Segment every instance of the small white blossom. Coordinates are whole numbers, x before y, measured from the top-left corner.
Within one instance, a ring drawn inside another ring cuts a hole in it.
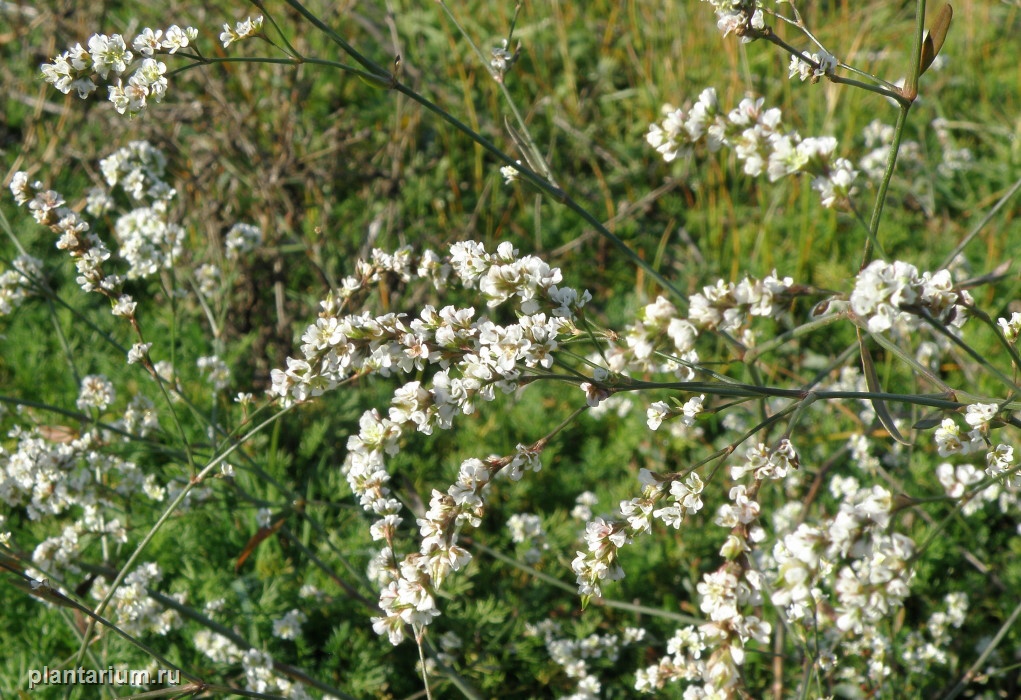
[[[307,616],[302,612],[296,609],[292,609],[281,618],[273,621],[273,635],[281,639],[290,640],[296,640],[301,631],[301,625],[307,620]]]
[[[127,354],[127,364],[134,364],[143,360],[152,346],[152,342],[144,343],[139,342],[134,344]]]
[[[665,402],[659,401],[654,403],[647,409],[647,423],[649,428],[654,431],[658,429],[663,421],[671,412],[670,406]]]
[[[244,20],[237,22],[233,28],[228,24],[223,25],[224,29],[219,38],[224,48],[229,47],[232,43],[257,34],[261,31],[263,20],[263,16],[258,16],[254,18],[249,17]]]
[[[517,168],[512,165],[505,165],[500,168],[500,172],[504,179],[505,184],[509,185],[518,180],[520,172]],[[520,159],[515,163],[520,164]]]
[[[85,410],[92,407],[102,411],[112,403],[116,395],[112,382],[102,375],[90,375],[83,378],[77,403],[78,409]]]
[[[999,318],[997,322],[1001,329],[1006,340],[1010,343],[1015,344],[1021,332],[1021,312],[1013,312],[1009,320],[1004,318]]]
[[[255,249],[261,244],[263,237],[262,230],[256,226],[244,223],[235,223],[225,236],[226,257],[230,260],[234,260]]]
[[[172,25],[166,32],[161,45],[170,54],[174,54],[179,50],[188,47],[191,41],[194,41],[198,35],[198,30],[193,27],[187,27],[183,29],[176,25]]]

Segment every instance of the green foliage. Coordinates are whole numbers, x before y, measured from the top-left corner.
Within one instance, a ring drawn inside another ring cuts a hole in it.
[[[285,414],[237,444],[276,410],[254,410],[325,296],[374,248],[444,249],[456,241],[509,242],[563,269],[564,284],[592,291],[589,319],[600,328],[620,329],[665,290],[580,217],[526,184],[504,187],[493,155],[407,98],[324,66],[221,63],[175,74],[167,101],[129,122],[104,101],[84,103],[41,88],[38,65],[95,32],[135,32],[135,27],[195,23],[212,52],[218,27],[247,10],[224,3],[191,7],[108,2],[65,12],[55,3],[5,4],[0,46],[0,155],[7,171],[26,170],[77,204],[102,179],[97,161],[131,140],[146,139],[165,150],[186,245],[178,265],[128,285],[153,352],[174,363],[181,392],[170,400],[140,365],[123,364],[136,335],[100,295],[81,293],[73,266],[29,215],[2,197],[4,267],[23,250],[43,260],[48,289],[3,319],[0,371],[4,431],[32,425],[57,446],[97,428],[103,453],[131,462],[168,490],[164,499],[116,498],[117,483],[104,484],[104,518],[122,520],[126,540],[86,533],[80,561],[51,585],[91,608],[151,529],[154,536],[132,568],[154,561],[164,574],[149,592],[179,597],[181,624],[165,634],[142,632],[138,640],[210,684],[245,688],[239,658],[215,659],[197,649],[195,635],[213,629],[295,668],[324,687],[351,697],[407,698],[422,688],[415,645],[392,646],[372,630],[379,590],[365,573],[379,547],[340,470],[364,409],[385,410],[401,379],[360,379]],[[778,273],[815,289],[784,315],[756,326],[763,341],[797,326],[825,290],[847,293],[862,263],[863,229],[851,214],[822,208],[806,177],[773,183],[749,177],[729,150],[662,162],[643,139],[663,103],[690,104],[708,84],[732,107],[748,92],[761,95],[803,134],[833,134],[849,158],[866,154],[864,131],[873,118],[892,125],[897,113],[878,95],[828,83],[787,82],[787,60],[766,46],[719,39],[708,4],[597,2],[524,5],[513,29],[523,53],[504,82],[560,186],[686,296],[717,280]],[[631,696],[636,672],[659,659],[682,616],[702,617],[696,585],[717,567],[726,531],[713,525],[733,462],[703,462],[786,405],[764,397],[700,416],[694,432],[648,431],[646,404],[689,394],[662,390],[615,394],[602,415],[584,414],[561,430],[542,451],[542,470],[519,481],[496,479],[481,527],[464,532],[475,559],[436,592],[443,613],[427,637],[434,697],[531,697],[576,693],[578,681],[556,663],[536,624],[557,622],[557,639],[578,641],[642,625],[649,637],[589,664],[607,699]],[[776,678],[767,645],[750,647],[745,687],[844,697],[934,696],[953,687],[1009,618],[1021,580],[1017,519],[992,503],[966,517],[938,481],[931,432],[909,430],[914,447],[896,448],[858,401],[809,407],[799,424],[800,471],[759,493],[764,528],[786,504],[804,502],[806,523],[825,522],[842,504],[827,486],[835,476],[875,480],[906,500],[893,521],[917,541],[912,601],[883,631],[900,645],[925,626],[950,592],[967,591],[972,607],[930,675],[906,673],[895,660],[888,687],[827,686],[812,640],[785,639],[785,665]],[[1019,177],[1016,3],[961,3],[941,57],[925,76],[904,137],[914,143],[892,183],[879,236],[889,257],[934,270]],[[503,94],[437,3],[321,4],[310,9],[358,49],[388,68],[400,53],[403,81],[517,159]],[[582,400],[576,384],[541,382],[460,418],[456,430],[407,436],[388,466],[406,509],[398,540],[413,542],[433,489],[446,489],[463,459],[507,456],[553,432]],[[677,530],[663,526],[620,553],[627,577],[582,606],[570,562],[584,543],[585,519],[572,514],[580,494],[594,492],[596,517],[639,494],[641,469],[665,475],[699,470],[707,484],[704,509]],[[0,691],[23,692],[29,669],[74,665],[87,619],[73,608],[44,604],[15,584],[39,543],[60,533],[19,506],[5,510],[0,530],[15,535],[5,553],[18,561],[0,579]],[[901,5],[820,3],[804,9],[820,40],[851,64],[896,80],[905,70],[914,20]],[[803,386],[858,340],[849,323],[780,347],[750,371],[721,337],[700,340],[706,368],[753,384]],[[964,249],[963,276],[982,275],[1021,244],[1018,209],[1009,205]],[[367,290],[366,309],[414,313],[425,303],[485,306],[480,296],[415,289],[389,278]],[[486,52],[510,31],[514,6],[472,2],[453,9],[468,35]],[[934,372],[971,396],[1013,401],[963,350],[953,347]],[[285,7],[267,9],[301,54],[349,63],[338,47]],[[913,395],[936,391],[891,352],[876,346],[874,358],[886,392]],[[988,695],[1016,691],[1013,625],[983,667]],[[83,663],[145,668],[150,654],[105,630]],[[136,395],[157,405],[160,425],[147,438],[124,441],[110,429]],[[1012,273],[972,292],[993,319],[1014,312],[1021,282]],[[223,239],[235,222],[256,222],[267,236],[257,252],[237,262],[224,259]],[[75,408],[82,377],[99,373],[115,380],[118,396],[108,411]],[[513,542],[507,520],[519,513],[540,515],[547,547],[531,562],[528,544]],[[968,337],[977,354],[1011,370],[994,327]],[[865,475],[844,446],[855,433],[868,435],[879,470]],[[213,390],[196,360],[215,354],[233,371],[229,390]],[[220,266],[221,291],[198,302],[196,269],[204,263]],[[278,638],[273,624],[293,609],[306,616],[297,640]],[[214,55],[269,56],[269,44],[244,42]],[[941,170],[946,152],[967,147],[973,160],[962,170]],[[154,526],[178,491],[197,486],[163,526]],[[233,448],[230,471],[198,472]],[[931,408],[895,407],[908,427]],[[872,181],[857,199],[865,218],[877,193]],[[232,401],[238,390],[258,395],[252,408]],[[94,226],[112,241],[113,218],[107,215]],[[69,524],[85,516],[78,503],[62,516]],[[7,456],[17,449],[18,435],[2,440]],[[903,338],[904,352],[914,357],[918,339]],[[495,320],[510,324],[513,313],[494,308]],[[779,427],[766,428],[763,442],[781,438]],[[735,433],[723,420],[732,413],[743,426]],[[445,631],[462,643],[443,647]]]

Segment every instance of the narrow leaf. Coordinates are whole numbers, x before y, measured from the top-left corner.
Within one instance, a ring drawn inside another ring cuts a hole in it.
[[[1007,260],[999,265],[992,271],[984,275],[963,280],[955,284],[955,289],[971,289],[979,286],[997,283],[1006,278],[1012,264],[1012,260]]]
[[[917,421],[912,427],[915,430],[927,430],[935,427],[941,424],[944,415],[942,411],[938,411],[933,413],[928,414]]]
[[[923,43],[920,70],[920,75],[924,73],[931,65],[942,48],[949,29],[953,14],[952,6],[948,2],[940,9],[932,26],[924,38]]]
[[[260,544],[265,540],[280,530],[287,518],[285,516],[279,518],[268,527],[261,527],[249,540],[239,556],[235,566],[235,572],[238,572],[244,563],[256,548]]]
[[[540,175],[553,184],[555,184],[550,170],[543,157],[537,151],[532,142],[516,130],[511,124],[509,119],[505,117],[505,127],[509,135],[528,166],[532,171]]]
[[[865,378],[868,389],[873,393],[880,393],[881,389],[876,370],[869,351],[859,329],[858,334]],[[894,440],[905,445],[911,444],[898,432],[893,418],[886,408],[885,402],[877,398],[871,401],[880,422]]]

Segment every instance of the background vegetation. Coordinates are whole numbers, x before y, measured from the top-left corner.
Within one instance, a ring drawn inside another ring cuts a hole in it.
[[[216,65],[177,75],[165,102],[130,122],[104,103],[65,98],[38,79],[39,64],[97,32],[130,34],[145,26],[195,25],[210,52],[221,25],[258,11],[235,3],[0,3],[0,175],[23,169],[73,200],[101,181],[97,161],[130,140],[147,139],[167,152],[188,254],[179,275],[203,261],[222,262],[223,235],[237,220],[259,224],[266,244],[243,265],[225,266],[229,291],[208,311],[173,302],[158,284],[134,292],[153,296],[148,334],[171,339],[183,358],[219,353],[234,370],[230,393],[211,396],[192,364],[178,364],[195,410],[182,415],[195,446],[212,458],[216,446],[201,442],[208,419],[242,422],[233,392],[265,390],[324,296],[373,246],[390,250],[404,244],[439,250],[457,240],[509,241],[563,269],[566,283],[591,290],[600,323],[619,328],[661,290],[575,215],[524,186],[506,187],[493,157],[401,96],[314,66]],[[716,280],[777,272],[804,284],[847,292],[861,261],[863,233],[848,215],[822,209],[807,182],[752,180],[728,152],[664,164],[643,138],[665,102],[680,106],[713,85],[727,106],[751,92],[782,108],[787,123],[806,135],[833,134],[854,161],[868,151],[862,133],[874,118],[891,125],[897,110],[878,96],[827,83],[789,82],[786,58],[767,46],[720,39],[710,7],[703,2],[524,2],[513,36],[523,53],[505,82],[561,185],[686,294]],[[224,597],[220,621],[254,645],[272,644],[273,657],[355,697],[411,698],[422,688],[414,645],[392,648],[368,623],[376,595],[362,573],[375,548],[338,467],[362,409],[385,405],[393,386],[373,380],[289,414],[245,445],[235,480],[211,485],[205,499],[164,527],[145,555],[165,571],[165,593],[184,593],[193,609]],[[625,606],[580,608],[569,567],[584,523],[569,516],[579,493],[593,491],[602,513],[634,494],[638,470],[700,460],[722,428],[710,424],[702,439],[676,439],[646,430],[643,404],[627,415],[580,419],[546,449],[543,472],[501,487],[501,495],[472,539],[480,546],[472,566],[452,582],[433,636],[453,631],[464,641],[436,692],[446,698],[469,686],[481,697],[534,697],[574,693],[573,682],[525,626],[553,618],[573,639],[639,624],[650,629],[649,643],[629,648],[604,673],[604,697],[632,696],[634,669],[652,662],[676,623]],[[1021,4],[959,0],[940,66],[926,74],[906,137],[918,145],[897,174],[880,235],[890,257],[936,267],[1021,175],[1021,74],[1016,67]],[[60,423],[47,406],[73,410],[81,375],[124,376],[123,354],[111,351],[109,341],[130,345],[129,329],[105,312],[105,301],[79,293],[71,264],[55,255],[51,236],[4,196],[0,210],[24,249],[45,261],[56,299],[25,304],[3,322],[0,394],[39,404],[8,411],[5,426]],[[400,54],[404,81],[511,153],[505,105],[497,87],[436,3],[339,1],[308,6],[363,52],[384,65]],[[1009,615],[1021,583],[1017,522],[991,513],[952,521],[918,561],[916,596],[895,625],[906,630],[924,623],[947,592],[965,590],[974,608],[948,662],[927,678],[905,677],[891,697],[919,696],[951,687]],[[405,486],[423,496],[453,479],[461,458],[511,453],[517,443],[537,440],[578,406],[578,390],[545,387],[481,413],[455,433],[420,438],[393,463]],[[907,70],[913,4],[824,2],[801,8],[822,42],[843,61],[895,81]],[[616,601],[696,615],[694,584],[713,564],[720,541],[690,528],[649,538],[626,554],[627,578],[606,593]],[[66,662],[77,652],[83,620],[62,608],[44,606],[5,581],[0,582],[0,691],[23,691],[27,669]],[[826,415],[799,447],[807,474],[853,469],[843,448],[859,409]],[[1020,249],[1019,208],[1008,205],[965,250],[965,273],[981,275]],[[482,555],[489,548],[515,556],[505,521],[517,512],[540,513],[550,546],[533,568],[567,585],[557,587],[521,564]],[[450,8],[484,51],[508,35],[513,3],[462,2]],[[200,623],[191,620],[157,643],[162,653],[201,676],[241,685],[237,667],[213,664],[189,644]],[[171,484],[190,475],[179,454],[156,444],[130,443],[121,454]],[[283,7],[267,7],[302,53],[337,59],[336,48]],[[1014,272],[972,293],[994,318],[1019,309],[1019,279]],[[987,697],[1017,695],[1018,631],[1009,628]],[[930,450],[888,478],[913,495],[939,494]],[[272,640],[271,622],[297,605],[309,616],[297,641]],[[769,368],[775,382],[812,373],[812,354],[777,356]],[[236,565],[256,531],[260,506],[286,518],[284,526]],[[95,652],[103,664],[146,659],[122,641],[105,635]],[[833,355],[854,341],[851,329],[806,342],[814,356]],[[13,508],[6,525],[27,543],[52,534]],[[954,512],[952,503],[913,508],[921,532]],[[162,509],[139,502],[132,513],[142,534]],[[97,552],[89,564],[117,568],[128,552]],[[968,148],[968,167],[947,172],[945,154]],[[229,49],[237,55],[266,55],[272,48],[252,41]],[[882,368],[892,386],[913,386],[890,362]],[[881,459],[893,444],[879,435],[872,448]],[[972,380],[964,365],[945,367],[950,376]],[[298,596],[306,583],[323,592],[313,599]],[[0,246],[5,262],[17,253],[6,238]],[[386,309],[383,289],[372,300]]]

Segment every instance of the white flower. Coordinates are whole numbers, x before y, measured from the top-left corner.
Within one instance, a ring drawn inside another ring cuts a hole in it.
[[[229,24],[224,24],[224,30],[220,35],[220,40],[226,49],[230,44],[240,40],[257,34],[261,29],[263,22],[263,16],[258,16],[254,18],[249,17],[242,21],[237,22],[232,29]]]
[[[682,407],[682,421],[687,426],[691,426],[695,424],[697,415],[702,412],[705,395],[703,394],[688,400]]]
[[[997,322],[1001,329],[1006,340],[1010,343],[1015,343],[1021,333],[1021,312],[1013,312],[1010,319],[999,318]],[[12,190],[14,186],[12,182]]]
[[[514,61],[514,54],[507,49],[508,41],[504,38],[501,45],[493,48],[491,51],[492,58],[491,65],[495,72],[502,76]]]
[[[938,454],[943,457],[960,452],[964,452],[964,446],[960,438],[960,428],[952,418],[945,418],[935,432],[934,437],[938,450]]]
[[[985,429],[996,414],[999,408],[998,404],[973,404],[968,406],[966,410],[965,421],[974,428]]]
[[[647,423],[649,428],[654,431],[658,429],[663,421],[671,412],[670,406],[665,402],[659,401],[652,404],[647,410]]]
[[[93,408],[104,410],[112,403],[116,395],[113,384],[103,375],[90,375],[83,378],[77,403],[78,409],[83,410]]]
[[[132,43],[132,48],[140,54],[144,56],[151,56],[162,48],[162,43],[161,39],[163,34],[162,30],[154,30],[150,28],[144,28],[141,33],[136,36]]]
[[[1003,475],[1006,471],[1010,469],[1013,461],[1013,447],[1005,444],[999,444],[993,449],[987,452],[986,460],[987,464],[986,473],[992,477],[998,477]]]
[[[790,79],[799,74],[801,80],[804,81],[809,78],[816,79],[832,71],[837,65],[837,61],[835,57],[825,51],[810,54],[804,53],[800,56],[796,56],[792,55],[790,63],[789,74]],[[808,59],[816,63],[818,67],[813,66],[802,59]]]
[[[301,625],[307,620],[307,616],[302,612],[296,609],[291,609],[284,617],[273,622],[273,635],[281,639],[290,640],[296,639],[301,630]]]
[[[127,357],[127,364],[134,364],[143,360],[151,347],[153,343],[149,342],[150,343],[135,343],[129,351]]]
[[[707,613],[714,622],[721,622],[731,620],[739,615],[737,608],[737,594],[738,580],[734,575],[726,571],[722,570],[705,574],[702,581],[695,588],[701,597],[700,608],[703,612]]]
[[[262,229],[254,225],[245,223],[235,223],[225,236],[226,257],[230,260],[238,259],[243,254],[250,252],[260,245],[263,239]]]
[[[586,398],[587,404],[591,407],[595,407],[610,396],[610,392],[606,389],[598,386],[589,382],[584,382],[579,386],[586,394]]]
[[[520,172],[517,168],[512,165],[507,165],[500,168],[500,172],[504,179],[506,185],[508,185],[518,180]],[[520,159],[515,162],[520,165]]]
[[[132,54],[128,50],[122,36],[118,34],[108,36],[97,34],[91,37],[88,43],[94,70],[105,80],[112,70],[116,75],[124,73],[132,59]]]
[[[179,50],[188,46],[190,42],[197,38],[198,34],[198,30],[193,27],[189,27],[182,29],[176,25],[172,25],[166,32],[162,42],[162,47],[166,49],[169,54],[174,54]]]
[[[571,512],[571,517],[578,520],[587,521],[593,517],[591,507],[598,504],[598,499],[595,494],[590,491],[585,491],[576,498],[576,505]]]

